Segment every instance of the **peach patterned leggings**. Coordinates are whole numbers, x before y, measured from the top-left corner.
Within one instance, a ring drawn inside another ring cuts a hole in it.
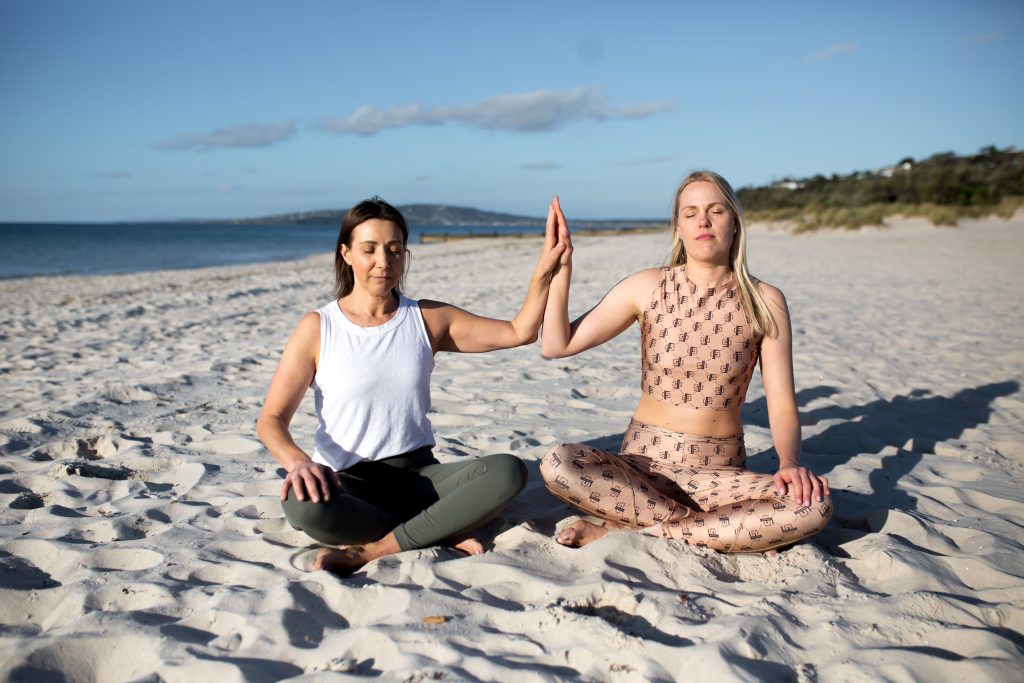
[[[759,552],[793,543],[822,531],[833,511],[829,496],[806,507],[776,493],[773,476],[743,469],[747,460],[742,436],[716,438],[672,432],[633,420],[625,434],[620,454],[613,454],[580,444],[560,444],[545,454],[539,469],[549,491],[562,500],[594,516],[649,535],[679,539],[691,544],[723,552]]]

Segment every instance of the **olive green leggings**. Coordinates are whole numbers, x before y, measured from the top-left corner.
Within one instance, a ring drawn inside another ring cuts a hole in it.
[[[496,516],[504,506],[522,490],[527,480],[527,469],[517,457],[505,453],[441,464],[434,458],[431,448],[427,446],[405,454],[375,461],[364,461],[338,473],[341,480],[341,490],[332,492],[329,502],[298,501],[290,488],[288,499],[282,503],[286,518],[294,528],[302,530],[315,540],[328,545],[350,545],[376,541],[393,531],[401,550],[432,546],[443,540],[478,527]]]

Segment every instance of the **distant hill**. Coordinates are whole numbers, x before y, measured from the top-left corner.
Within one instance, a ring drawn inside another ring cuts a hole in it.
[[[409,225],[422,226],[479,227],[506,226],[541,229],[545,224],[546,217],[533,217],[481,210],[475,208],[433,204],[411,204],[396,206]],[[251,218],[233,219],[190,219],[174,222],[190,224],[258,225],[320,225],[335,224],[339,226],[348,208],[296,212]],[[617,219],[599,220],[571,219],[574,227],[599,229],[607,228],[663,226],[668,222],[664,219]]]
[[[544,225],[544,219],[496,212],[485,211],[473,208],[430,204],[411,204],[396,207],[411,225],[462,226],[512,226],[535,227]],[[236,225],[250,225],[273,224],[282,225],[319,224],[340,224],[348,208],[286,213],[253,218],[208,220],[190,220],[182,222],[195,223],[216,223]]]

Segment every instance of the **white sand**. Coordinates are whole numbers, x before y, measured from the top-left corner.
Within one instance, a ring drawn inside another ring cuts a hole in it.
[[[471,559],[433,548],[378,560],[348,580],[305,571],[313,544],[285,523],[277,499],[280,470],[256,440],[252,426],[282,346],[301,314],[327,300],[330,257],[290,263],[107,277],[0,281],[0,678],[30,681],[268,681],[305,675],[306,680],[541,680],[997,681],[1024,680],[1024,445],[1023,218],[938,229],[910,222],[888,229],[794,235],[755,231],[749,247],[752,271],[787,292],[795,322],[796,377],[805,427],[805,463],[831,479],[837,512],[826,532],[773,558],[722,555],[640,535],[619,534],[581,550],[562,549],[550,536],[569,511],[543,491],[535,462],[553,442],[596,439],[614,448],[636,401],[639,378],[635,328],[610,344],[566,361],[543,361],[536,347],[475,356],[442,355],[434,375],[434,420],[442,459],[510,450],[529,462],[531,484],[490,530],[495,550]],[[483,240],[415,247],[408,292],[417,298],[440,298],[485,315],[510,316],[518,306],[538,245],[535,241]],[[582,311],[628,273],[663,262],[666,237],[580,237],[572,309]],[[750,453],[770,450],[763,392],[755,379],[745,411]],[[292,425],[301,443],[310,444],[314,422],[310,398]],[[769,454],[752,459],[753,468],[772,471]]]

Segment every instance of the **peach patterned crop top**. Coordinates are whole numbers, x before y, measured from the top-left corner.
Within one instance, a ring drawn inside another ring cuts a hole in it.
[[[663,268],[663,274],[641,319],[641,388],[644,393],[660,400],[695,409],[724,410],[736,408],[743,402],[760,350],[761,338],[754,335],[750,319],[743,308],[733,276],[714,287],[699,287],[687,278],[685,265]]]

